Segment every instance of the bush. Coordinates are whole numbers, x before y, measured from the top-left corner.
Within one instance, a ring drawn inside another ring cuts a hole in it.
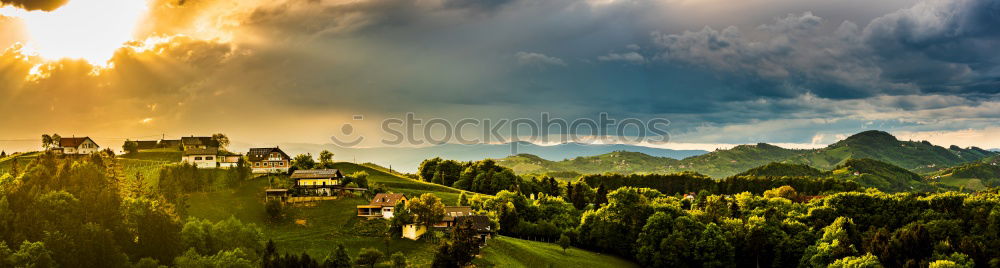
[[[373,267],[380,262],[384,255],[382,252],[377,249],[373,248],[363,248],[357,258],[356,263],[359,265],[366,265],[370,267]]]

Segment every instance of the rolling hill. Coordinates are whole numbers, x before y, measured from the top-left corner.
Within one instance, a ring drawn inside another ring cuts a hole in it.
[[[496,161],[502,165],[514,169],[518,174],[574,173],[591,174],[608,172],[629,173],[661,173],[687,171],[698,172],[716,178],[728,177],[750,169],[774,162],[790,164],[802,164],[822,170],[836,169],[850,159],[862,159],[866,158],[885,162],[918,173],[930,172],[997,155],[997,153],[975,147],[963,148],[952,146],[947,148],[931,144],[925,141],[901,141],[888,133],[880,131],[866,131],[854,135],[824,148],[800,150],[784,148],[764,143],[753,145],[741,145],[730,149],[720,150],[679,160],[665,157],[656,157],[636,152],[615,152],[593,156],[579,157],[561,161],[550,161],[540,157],[524,154],[503,158]]]
[[[1000,186],[1000,156],[993,156],[995,157],[986,158],[979,161],[945,169],[932,173],[928,177],[943,184],[955,187],[960,187],[971,190],[982,190],[988,187],[996,187]]]

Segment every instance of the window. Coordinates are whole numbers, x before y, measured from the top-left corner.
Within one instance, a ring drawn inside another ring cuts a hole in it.
[[[260,164],[260,162],[256,162],[253,164],[257,167],[260,167],[261,162]]]
[[[284,162],[279,162],[278,165],[279,167],[283,167],[284,166]]]
[[[202,160],[202,157],[196,157],[194,158],[197,162],[198,161]]]
[[[208,156],[210,157],[205,157],[205,160],[214,160],[214,157]]]

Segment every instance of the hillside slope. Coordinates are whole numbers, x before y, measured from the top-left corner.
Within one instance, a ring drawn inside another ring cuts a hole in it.
[[[502,236],[498,236],[487,243],[489,244],[481,252],[482,258],[473,261],[477,267],[582,267],[595,268],[602,267],[615,268],[638,267],[637,265],[626,260],[618,258],[612,255],[602,254],[571,248],[565,251],[556,244],[531,241]]]

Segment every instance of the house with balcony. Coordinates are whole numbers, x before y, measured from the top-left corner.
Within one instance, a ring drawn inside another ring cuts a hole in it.
[[[407,199],[404,194],[384,193],[378,193],[368,205],[361,205],[357,206],[358,216],[368,218],[381,218],[390,219],[393,217],[395,204],[401,201],[406,203]]]
[[[318,195],[325,196],[332,196],[334,191],[340,189],[344,176],[338,169],[323,169],[321,170],[297,170],[292,174],[290,178],[295,181],[295,187],[302,190]]]
[[[277,147],[272,148],[251,148],[247,155],[247,161],[253,173],[259,174],[282,173],[287,173],[291,165],[291,157]]]

